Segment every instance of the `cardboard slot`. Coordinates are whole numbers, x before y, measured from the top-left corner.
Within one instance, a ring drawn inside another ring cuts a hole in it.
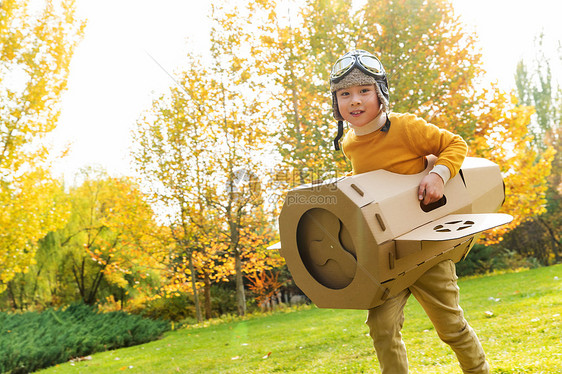
[[[386,229],[386,227],[384,223],[380,214],[378,213],[376,213],[375,216],[380,226],[382,231],[385,231]]]
[[[352,188],[362,197],[364,196],[364,192],[356,185],[355,184],[351,184],[351,188]]]
[[[464,185],[466,188],[466,183],[463,171],[462,169],[458,171],[460,172],[458,173],[460,177],[461,178]]]

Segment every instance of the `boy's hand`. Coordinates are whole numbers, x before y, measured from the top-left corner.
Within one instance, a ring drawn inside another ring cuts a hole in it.
[[[427,205],[440,199],[441,199],[444,193],[444,183],[442,178],[438,174],[434,173],[430,173],[424,177],[420,183],[418,191],[418,198],[421,202],[423,199],[423,204]]]

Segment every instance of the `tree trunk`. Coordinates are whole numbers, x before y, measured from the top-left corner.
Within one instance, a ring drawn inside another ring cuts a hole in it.
[[[203,320],[201,310],[196,284],[196,275],[192,259],[192,253],[190,250],[188,253],[189,270],[190,268],[191,275],[192,291],[194,296],[194,300],[196,312],[196,317],[198,322],[202,322]]]
[[[95,305],[95,304],[97,300],[97,293],[100,287],[102,281],[104,277],[104,271],[110,263],[112,258],[108,256],[105,260],[105,263],[98,272],[92,283],[92,285],[88,293],[88,297],[85,301],[87,305]]]
[[[240,316],[244,316],[246,312],[246,306],[245,293],[243,281],[242,268],[242,262],[239,250],[236,248],[234,249],[235,259],[236,295],[238,314]]]
[[[209,319],[212,318],[212,314],[211,295],[211,281],[208,273],[205,273],[204,280],[204,294],[205,298],[204,303],[205,319]]]
[[[7,287],[8,293],[12,303],[12,309],[15,310],[18,308],[18,302],[17,302],[15,294],[13,290],[13,281],[9,281],[11,282],[8,282]]]
[[[25,282],[23,278],[23,276],[19,283],[19,288],[20,288],[19,292],[20,304],[20,310],[23,311],[25,307],[26,307],[24,302],[25,286]]]

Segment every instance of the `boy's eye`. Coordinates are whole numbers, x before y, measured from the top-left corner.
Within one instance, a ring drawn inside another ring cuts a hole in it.
[[[371,91],[371,88],[363,88],[362,90],[361,88],[361,93],[366,93]]]
[[[341,91],[337,93],[337,96],[343,97],[344,96],[348,96],[349,94],[349,92],[345,91]]]

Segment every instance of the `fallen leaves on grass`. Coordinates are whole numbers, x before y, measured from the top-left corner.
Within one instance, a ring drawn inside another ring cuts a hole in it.
[[[92,360],[92,356],[83,356],[85,357],[80,357],[74,358],[69,360],[69,362],[74,363],[74,362],[87,361]]]

